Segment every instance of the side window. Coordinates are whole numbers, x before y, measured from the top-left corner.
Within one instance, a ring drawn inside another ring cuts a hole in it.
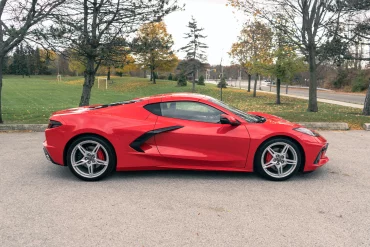
[[[187,120],[199,121],[204,122],[216,123],[220,122],[220,114],[224,113],[208,105],[197,102],[185,101],[178,101],[176,102],[170,102],[160,103],[160,105],[162,116],[166,117],[177,118]]]
[[[160,103],[156,103],[152,104],[149,104],[144,106],[145,109],[154,114],[159,116],[163,115],[161,114],[161,110]]]

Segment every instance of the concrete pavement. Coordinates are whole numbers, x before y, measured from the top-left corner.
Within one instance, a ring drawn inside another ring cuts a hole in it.
[[[220,172],[167,171],[133,172],[117,173],[113,176],[100,182],[90,183],[79,181],[70,173],[69,169],[50,164],[44,157],[41,144],[44,138],[42,133],[0,133],[0,165],[1,169],[0,188],[0,234],[1,246],[7,247],[32,246],[164,246],[370,246],[370,189],[369,148],[370,132],[360,131],[348,131],[346,132],[321,132],[330,142],[328,153],[331,160],[325,167],[311,174],[300,175],[288,181],[279,183],[266,181],[252,174]]]

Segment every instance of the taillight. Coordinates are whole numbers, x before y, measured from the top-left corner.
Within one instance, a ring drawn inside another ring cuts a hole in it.
[[[62,123],[58,121],[52,120],[50,120],[48,126],[49,129],[58,127],[62,125]]]

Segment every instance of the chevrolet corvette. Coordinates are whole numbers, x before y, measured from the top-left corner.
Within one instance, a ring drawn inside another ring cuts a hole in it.
[[[231,171],[240,172],[256,172],[263,177],[275,181],[287,180],[298,172],[311,172],[329,161],[326,155],[328,144],[325,138],[314,131],[276,116],[258,112],[244,112],[214,98],[205,95],[184,93],[158,95],[103,105],[94,105],[58,111],[51,116],[48,127],[45,131],[44,152],[47,159],[55,164],[68,167],[75,176],[83,180],[90,181],[99,180],[116,171],[179,169]]]

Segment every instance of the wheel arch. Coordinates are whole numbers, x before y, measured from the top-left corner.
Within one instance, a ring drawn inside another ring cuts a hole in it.
[[[271,140],[280,138],[285,139],[287,139],[295,143],[303,154],[302,159],[302,164],[300,168],[299,169],[300,172],[303,172],[305,166],[306,160],[306,155],[303,147],[300,143],[300,142],[293,138],[289,136],[285,135],[275,135],[277,136],[272,136],[263,141],[258,147],[254,155],[253,164],[253,170],[255,170],[256,160],[258,152],[260,149],[262,145]]]
[[[70,146],[73,142],[79,138],[86,136],[93,136],[102,139],[108,143],[111,147],[116,158],[117,158],[117,156],[116,151],[114,146],[108,139],[101,135],[94,133],[80,133],[82,134],[78,134],[70,139],[66,144],[63,151],[63,160],[64,166],[67,166],[67,153]]]

